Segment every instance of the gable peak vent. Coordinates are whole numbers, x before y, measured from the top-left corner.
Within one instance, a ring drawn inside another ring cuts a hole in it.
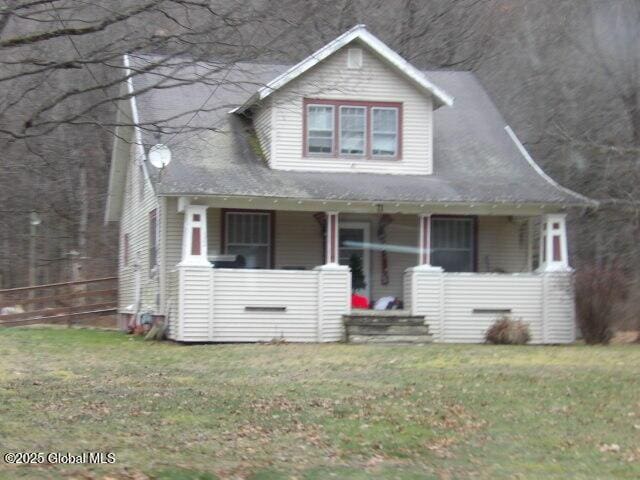
[[[348,47],[347,64],[348,68],[358,69],[362,67],[363,59],[363,53],[361,48],[351,47],[349,49]]]

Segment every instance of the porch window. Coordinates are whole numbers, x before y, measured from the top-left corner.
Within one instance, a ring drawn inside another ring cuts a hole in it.
[[[267,269],[271,267],[270,263],[271,251],[271,214],[267,212],[225,212],[225,219],[226,239],[225,244],[227,254],[237,255],[237,264],[245,268],[262,269]]]
[[[470,272],[474,271],[475,261],[474,255],[475,243],[475,219],[471,217],[451,218],[442,218],[432,217],[431,244],[432,251],[431,258],[431,264],[435,266],[439,266],[448,272]]]
[[[308,111],[307,148],[309,154],[329,154],[333,153],[334,133],[334,113],[333,106],[319,105],[308,105]]]
[[[398,109],[387,107],[372,107],[372,156],[389,156],[394,157],[397,155],[398,133]]]
[[[366,107],[340,106],[340,153],[350,155],[364,155],[365,151],[365,137]]]

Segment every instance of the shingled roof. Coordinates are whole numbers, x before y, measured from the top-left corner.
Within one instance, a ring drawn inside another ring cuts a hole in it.
[[[199,195],[252,196],[292,199],[438,203],[506,203],[575,206],[594,205],[592,201],[557,184],[540,170],[509,130],[503,118],[473,73],[456,71],[423,71],[430,82],[443,88],[455,99],[451,106],[444,106],[434,111],[434,173],[430,175],[398,175],[363,173],[292,172],[270,169],[255,147],[255,134],[249,121],[230,110],[246,103],[259,88],[291,67],[246,62],[212,74],[211,64],[194,63],[180,70],[179,76],[184,79],[206,78],[206,82],[164,81],[163,88],[149,88],[162,80],[163,71],[136,76],[133,80],[135,91],[148,90],[135,98],[139,121],[144,126],[169,118],[164,124],[177,130],[160,138],[143,129],[144,144],[166,142],[172,150],[173,160],[160,177],[150,168],[158,195]],[[151,56],[137,55],[130,58],[132,68],[137,69],[154,60]],[[181,130],[186,122],[190,127]]]

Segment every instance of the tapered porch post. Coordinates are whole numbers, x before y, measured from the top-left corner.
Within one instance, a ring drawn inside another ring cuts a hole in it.
[[[199,205],[189,205],[184,208],[184,220],[182,250],[182,258],[180,265],[187,266],[211,266],[208,260],[207,243],[207,218],[206,214],[207,206]]]
[[[326,253],[325,264],[337,265],[339,262],[339,233],[338,212],[326,212],[326,246],[325,251]]]
[[[566,271],[570,270],[568,259],[568,250],[566,228],[566,214],[550,214],[542,216],[541,221],[540,244],[540,270],[545,272],[562,271]]]

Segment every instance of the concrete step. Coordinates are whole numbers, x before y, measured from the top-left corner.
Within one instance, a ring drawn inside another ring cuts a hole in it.
[[[379,311],[367,310],[355,310],[348,314],[343,316],[343,321],[345,325],[360,325],[364,326],[369,325],[400,325],[415,326],[424,325],[424,316],[413,316],[408,312],[400,310]]]
[[[348,343],[385,343],[419,344],[430,343],[432,339],[424,316],[411,315],[409,311],[397,310],[376,311],[372,310],[353,310],[350,314],[342,316],[346,332],[346,339]]]
[[[424,344],[432,342],[432,335],[349,335],[348,340],[349,343],[358,344]]]
[[[347,325],[349,335],[428,335],[429,331],[428,326],[424,325],[424,318],[421,325],[381,325],[377,324],[363,325]]]

